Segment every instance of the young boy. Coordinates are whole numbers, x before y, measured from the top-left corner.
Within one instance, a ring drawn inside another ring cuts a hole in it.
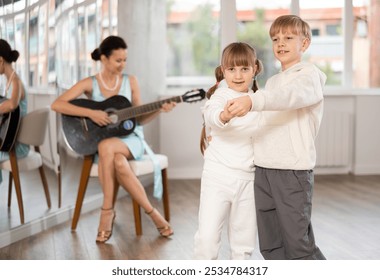
[[[310,259],[315,260],[326,259],[315,243],[311,221],[312,197],[314,180],[313,170],[316,160],[315,139],[321,122],[323,110],[323,87],[325,83],[326,77],[317,67],[309,63],[301,62],[302,55],[310,45],[311,39],[310,26],[298,16],[290,15],[285,15],[277,18],[270,27],[270,34],[273,44],[274,57],[281,62],[281,71],[268,80],[264,90],[259,90],[248,97],[242,97],[232,100],[229,105],[229,110],[232,115],[242,116],[249,110],[261,112],[258,135],[254,140],[254,155],[256,168],[254,189],[260,248],[261,253],[265,259]]]

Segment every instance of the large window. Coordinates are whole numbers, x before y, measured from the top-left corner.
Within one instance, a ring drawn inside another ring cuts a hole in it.
[[[56,23],[56,33],[61,35],[57,37],[57,53],[56,58],[57,80],[59,88],[67,88],[83,78],[96,73],[98,66],[91,58],[90,54],[106,36],[116,33],[115,20],[109,20],[114,17],[117,11],[117,1],[111,0],[77,1],[78,6],[75,9],[64,1],[57,8],[61,14]]]
[[[316,64],[327,76],[326,84],[334,86],[338,85],[342,85],[343,79],[342,74],[344,70],[344,46],[342,17],[343,15],[343,7],[344,1],[327,0],[313,1],[300,0],[300,15],[310,26],[312,30],[318,30],[318,35],[313,36],[311,44],[305,55],[307,60]]]
[[[367,88],[380,87],[380,68],[378,64],[380,57],[379,47],[380,41],[378,34],[380,33],[380,0],[355,0],[351,1],[333,0],[321,0],[317,1],[303,0],[281,0],[277,1],[257,0],[236,0],[236,36],[237,40],[249,42],[256,49],[260,60],[264,62],[264,72],[259,79],[260,84],[264,84],[268,77],[279,71],[280,65],[274,60],[271,48],[271,44],[268,32],[270,25],[277,16],[285,14],[297,14],[309,23],[312,33],[312,43],[302,59],[314,63],[327,74],[327,85],[333,88]],[[219,22],[220,1],[194,1],[168,0],[168,42],[169,54],[167,70],[169,81],[182,81],[190,76],[198,76],[200,82],[208,75],[214,76],[210,71],[218,64],[220,52],[218,45],[210,45],[209,41],[217,43],[222,42]],[[198,48],[203,48],[208,55],[207,59],[200,55],[195,57],[194,53],[203,53]],[[201,17],[197,17],[197,13],[202,9],[211,9]],[[200,39],[197,46],[194,39],[198,33],[200,38],[207,33],[206,39]],[[200,31],[196,30],[197,25],[204,28]],[[227,13],[235,11],[223,11]],[[210,16],[205,20],[207,14]]]
[[[225,27],[235,32],[237,40],[246,41],[256,48],[259,58],[264,62],[264,72],[259,79],[261,84],[280,69],[273,57],[268,31],[271,23],[278,15],[291,13],[298,14],[310,24],[313,36],[311,45],[303,59],[313,62],[327,74],[327,85],[342,88],[380,88],[379,48],[380,40],[380,0],[315,0],[235,0],[236,10],[222,10],[223,5],[229,0],[167,0],[167,85],[207,85],[214,81],[214,69],[220,62],[221,44],[225,42]],[[15,66],[18,73],[30,87],[42,87],[69,86],[84,77],[96,72],[99,65],[91,61],[90,54],[103,38],[111,34],[117,34],[117,2],[125,0],[21,0],[4,4],[0,0],[0,36],[8,41],[21,55]],[[236,18],[236,27],[219,24],[226,13]]]
[[[196,77],[212,76],[219,61],[220,45],[219,24],[220,0],[214,0],[197,1],[191,0],[174,0],[172,1],[167,1],[167,39],[168,43],[167,62],[167,75],[173,77],[188,77],[187,81],[191,80],[191,77],[198,76]]]
[[[14,45],[14,49],[18,50],[20,54],[16,64],[17,73],[22,80],[26,81],[27,61],[25,56],[26,52],[26,48],[25,44],[26,40],[26,31],[25,16],[27,16],[23,13],[20,13],[15,16],[15,41]]]
[[[380,50],[379,52],[380,41],[379,37],[380,31],[380,1],[374,0],[355,0],[353,8],[354,13],[353,24],[353,84],[354,87],[380,87],[380,69],[379,65],[380,57]]]
[[[290,14],[290,0],[278,1],[252,1],[236,0],[237,18],[237,22],[238,26],[237,31],[237,39],[240,41],[246,42],[255,48],[258,57],[264,65],[264,71],[258,78],[259,83],[262,87],[269,77],[278,72],[280,66],[274,58],[272,51],[272,43],[269,36],[269,28],[274,19],[280,15],[286,14]]]

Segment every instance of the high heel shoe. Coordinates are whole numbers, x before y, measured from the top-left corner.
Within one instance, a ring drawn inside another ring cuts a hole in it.
[[[158,233],[159,231],[160,236],[167,238],[174,234],[174,233],[169,223],[166,222],[167,224],[163,226],[159,227],[157,227]],[[152,210],[148,212],[146,211],[144,212],[152,218],[153,222],[157,225],[155,221],[152,216],[153,212],[157,209],[153,208],[152,209]],[[160,215],[158,212],[157,213]]]
[[[113,208],[107,209],[103,209],[102,207],[101,211],[101,215],[100,220],[105,219],[110,219],[111,221],[110,228],[108,229],[102,229],[99,227],[97,236],[96,241],[96,243],[104,243],[109,240],[112,235],[112,231],[113,225],[116,215],[115,210],[114,212]],[[107,218],[104,217],[107,216]]]

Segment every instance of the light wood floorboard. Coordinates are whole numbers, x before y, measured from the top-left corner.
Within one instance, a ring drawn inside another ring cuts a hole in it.
[[[135,236],[131,199],[126,196],[118,200],[116,209],[117,216],[115,222],[113,234],[108,243],[99,245],[95,243],[99,214],[99,210],[92,211],[81,216],[76,232],[70,231],[71,222],[69,221],[0,249],[0,259],[45,260],[63,260],[67,259],[98,260],[108,259],[119,260],[123,259],[152,260],[164,259],[169,260],[185,260],[192,259],[193,238],[197,227],[197,216],[199,200],[200,180],[169,180],[171,212],[171,223],[175,232],[171,239],[160,238],[153,224],[147,216],[143,215],[142,219],[143,227],[143,236]],[[328,259],[333,260],[380,260],[380,176],[324,175],[316,175],[315,183],[312,220],[317,244]],[[222,246],[220,252],[220,259],[229,259],[229,253],[226,234],[224,231]],[[162,212],[161,202],[154,200],[151,195],[153,187],[147,187],[147,192],[157,208]],[[257,249],[251,259],[263,259]]]

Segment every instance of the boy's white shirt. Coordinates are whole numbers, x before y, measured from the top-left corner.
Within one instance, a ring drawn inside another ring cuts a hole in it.
[[[318,132],[322,118],[323,110],[323,89],[327,76],[311,63],[301,62],[275,75],[269,79],[266,84],[265,89],[256,91],[255,93],[250,95],[252,102],[252,111],[262,112],[259,116],[257,134],[254,139],[254,149],[255,165],[267,168],[280,169],[303,170],[308,170],[314,168],[316,161],[315,138]]]
[[[253,141],[254,133],[257,128],[257,118],[259,114],[255,112],[250,112],[243,117],[235,118],[224,124],[220,121],[220,114],[224,109],[224,107],[228,100],[232,99],[253,93],[251,89],[248,93],[240,93],[226,87],[219,87],[205,104],[202,110],[204,117],[206,130],[212,138],[204,154],[205,164],[205,168],[212,165],[213,169],[218,166],[219,171],[223,172],[221,168],[226,167],[229,171],[234,170],[236,171],[235,175],[244,179],[248,178],[253,180],[252,173],[254,169],[253,160]]]

